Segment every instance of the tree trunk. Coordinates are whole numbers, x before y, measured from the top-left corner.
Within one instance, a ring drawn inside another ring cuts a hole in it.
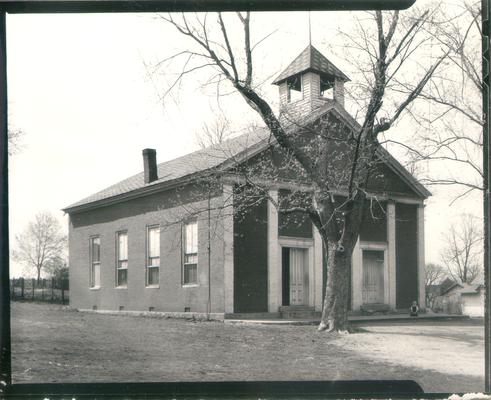
[[[327,251],[327,261],[328,265],[327,272],[327,280],[325,297],[321,321],[318,330],[339,331],[345,331],[349,329],[348,315],[350,292],[351,259],[353,248],[349,248],[339,249],[337,243],[330,241],[324,241],[324,246]]]
[[[41,269],[39,266],[37,269],[37,283],[39,287],[40,277],[40,273]]]

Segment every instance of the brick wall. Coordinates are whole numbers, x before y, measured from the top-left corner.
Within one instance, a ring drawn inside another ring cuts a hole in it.
[[[93,309],[117,310],[122,306],[126,310],[148,310],[153,306],[155,311],[171,311],[182,312],[186,306],[195,312],[206,312],[209,282],[208,275],[208,235],[207,194],[197,195],[198,191],[189,189],[186,193],[161,193],[89,211],[74,214],[70,216],[69,237],[71,306],[78,309]],[[198,285],[194,287],[182,287],[182,276],[181,223],[177,222],[184,216],[201,211],[198,217]],[[224,312],[223,279],[223,224],[218,214],[221,210],[211,210],[211,312]],[[160,283],[158,288],[145,288],[146,240],[146,226],[160,224],[161,228],[160,239]],[[127,288],[116,288],[116,233],[122,230],[128,231],[128,281]],[[89,289],[89,237],[99,235],[101,239],[101,289]],[[211,201],[212,209],[219,207],[223,200],[215,194]],[[184,205],[174,205],[184,199]]]

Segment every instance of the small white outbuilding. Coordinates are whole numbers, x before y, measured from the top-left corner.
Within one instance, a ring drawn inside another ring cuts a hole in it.
[[[450,306],[457,302],[461,311],[460,313],[464,315],[468,315],[471,317],[484,317],[484,285],[480,284],[473,284],[463,283],[461,284],[456,284],[449,288],[446,292],[442,293],[443,307],[444,311],[457,308]]]

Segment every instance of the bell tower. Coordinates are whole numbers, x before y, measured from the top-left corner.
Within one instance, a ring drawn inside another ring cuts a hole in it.
[[[344,108],[344,83],[350,80],[347,76],[323,55],[313,46],[310,43],[275,80],[273,84],[279,86],[280,104],[280,112],[301,115],[308,115],[316,109],[325,105],[329,102],[335,102]]]

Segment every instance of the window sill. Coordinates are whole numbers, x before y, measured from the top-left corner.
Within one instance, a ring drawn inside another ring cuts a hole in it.
[[[127,287],[125,284],[124,286],[122,285],[118,286],[115,286],[115,289],[127,289]]]
[[[89,287],[89,290],[99,290],[102,288],[99,286],[95,286],[93,287]]]
[[[148,285],[146,286],[145,287],[145,288],[154,289],[158,289],[159,287],[159,285]]]
[[[199,287],[199,284],[195,283],[191,283],[193,284],[183,284],[182,287],[184,288],[188,288]]]
[[[304,100],[303,96],[302,98],[297,99],[293,100],[288,100],[287,104],[291,105],[295,105],[295,104],[300,102]]]

